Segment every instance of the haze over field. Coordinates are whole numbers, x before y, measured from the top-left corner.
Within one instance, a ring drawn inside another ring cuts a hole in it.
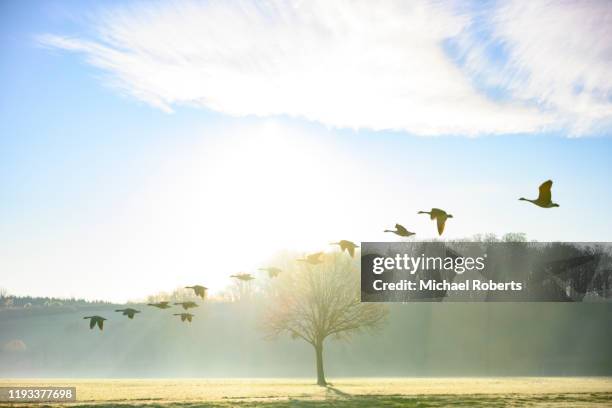
[[[314,373],[314,351],[304,342],[286,337],[267,341],[258,326],[260,309],[251,305],[212,303],[200,306],[192,324],[187,325],[172,317],[176,310],[159,311],[139,306],[144,312],[133,320],[110,314],[117,306],[93,306],[75,310],[59,306],[43,309],[0,310],[0,345],[15,339],[23,341],[25,349],[0,351],[0,377],[85,377],[98,378],[239,377],[312,377]],[[326,372],[331,379],[348,376],[369,377],[420,376],[483,376],[612,375],[612,350],[609,346],[612,335],[612,317],[606,304],[476,304],[392,304],[388,323],[375,332],[355,336],[351,342],[328,340],[325,346]],[[81,316],[87,314],[101,314],[111,318],[103,332],[89,330]]]

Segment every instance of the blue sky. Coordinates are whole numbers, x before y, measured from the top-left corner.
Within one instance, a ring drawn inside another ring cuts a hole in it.
[[[439,206],[454,214],[445,233],[450,239],[484,233],[522,232],[537,240],[610,241],[611,110],[610,53],[610,6],[597,10],[576,5],[515,7],[511,2],[459,8],[450,3],[423,4],[413,8],[391,2],[373,19],[366,3],[311,3],[303,8],[289,8],[288,3],[212,2],[137,3],[64,1],[44,2],[7,1],[0,6],[0,285],[17,294],[55,295],[126,300],[200,281],[220,291],[231,273],[259,268],[278,250],[332,250],[325,244],[342,238],[358,241],[391,239],[381,231],[399,221],[422,238],[435,237],[435,225],[415,212]],[[517,200],[518,196],[536,197],[539,183],[553,178],[553,197],[562,207],[546,211]],[[574,16],[585,23],[568,30]]]

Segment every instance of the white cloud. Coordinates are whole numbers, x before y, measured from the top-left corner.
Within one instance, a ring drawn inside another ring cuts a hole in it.
[[[467,58],[466,68],[471,76],[476,77],[489,85],[499,86],[507,92],[514,101],[536,102],[541,109],[555,115],[557,126],[563,127],[575,135],[609,129],[612,122],[612,1],[543,1],[503,1],[498,9],[491,10],[486,26],[474,27],[475,31],[490,30],[491,34],[488,38],[477,38],[464,30],[461,43]],[[487,47],[495,44],[504,49],[504,63],[500,64],[484,52]]]
[[[562,127],[584,131],[610,117],[610,84],[610,27],[598,27],[610,14],[596,15],[596,7],[549,5],[551,17],[542,19],[542,6],[505,5],[496,12],[491,23],[495,30],[494,35],[511,46],[510,61],[502,68],[493,67],[478,51],[480,46],[465,34],[473,27],[473,14],[456,12],[450,4],[394,1],[381,2],[309,1],[232,1],[143,3],[102,13],[93,21],[97,33],[91,38],[45,35],[39,39],[45,45],[84,53],[89,63],[105,71],[113,85],[127,94],[167,111],[181,105],[196,105],[232,115],[286,115],[304,118],[337,127],[403,130],[421,135],[531,132]],[[503,84],[513,97],[503,102],[493,100],[474,86],[474,78],[486,72],[488,81]],[[448,39],[462,40],[469,64],[462,66],[451,59],[441,45]],[[582,93],[575,94],[577,80],[581,81]],[[569,46],[564,39],[575,29]],[[511,78],[509,72],[518,72],[523,76]],[[573,9],[580,9],[579,16],[571,16]]]

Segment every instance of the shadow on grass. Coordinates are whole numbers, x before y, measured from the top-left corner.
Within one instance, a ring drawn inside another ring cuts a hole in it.
[[[352,396],[353,395],[344,392],[332,386],[332,384],[328,384],[326,387],[326,393],[328,397],[332,397],[351,398]]]

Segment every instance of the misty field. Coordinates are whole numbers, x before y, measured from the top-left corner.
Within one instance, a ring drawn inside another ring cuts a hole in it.
[[[305,379],[274,379],[212,380],[192,379],[170,380],[155,379],[97,380],[58,380],[0,380],[0,386],[54,385],[61,386],[75,385],[77,389],[77,402],[60,406],[133,407],[312,407],[431,407],[458,406],[504,407],[510,406],[553,407],[597,407],[612,406],[612,378],[607,377],[579,378],[562,377],[552,378],[524,378],[450,378],[366,379],[338,379],[327,387],[320,387]],[[21,407],[28,404],[14,404]],[[55,406],[50,403],[43,406]]]

